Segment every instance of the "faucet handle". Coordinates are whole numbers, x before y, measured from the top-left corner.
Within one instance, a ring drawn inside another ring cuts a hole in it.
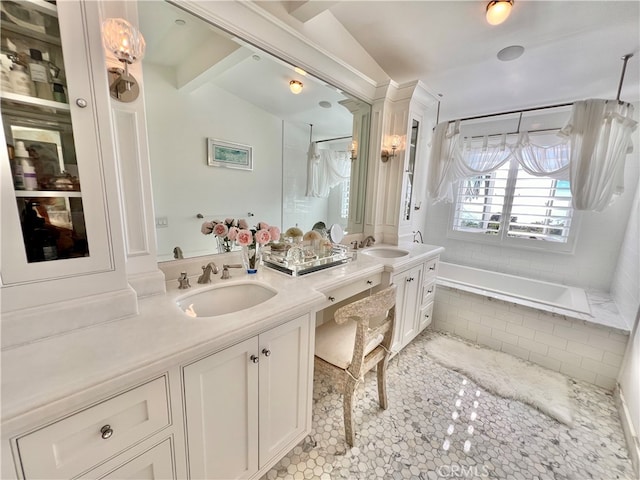
[[[188,277],[186,272],[181,272],[181,273],[178,279],[179,285],[178,289],[186,289],[191,287]]]
[[[227,279],[231,278],[229,272],[229,268],[243,268],[243,265],[239,264],[223,264],[223,268],[222,272],[221,279]]]

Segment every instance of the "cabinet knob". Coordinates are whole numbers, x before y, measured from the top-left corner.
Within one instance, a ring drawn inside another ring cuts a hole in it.
[[[329,301],[333,302],[335,301],[335,297],[331,296],[329,296],[328,299]]]
[[[81,108],[86,108],[88,104],[88,103],[85,99],[81,98],[77,98],[79,99],[76,99],[76,105]]]
[[[255,355],[251,355],[250,358],[253,363],[256,364],[259,362],[259,357]]]
[[[102,427],[100,431],[102,439],[108,439],[112,436],[114,432],[112,428],[107,424]]]
[[[435,264],[431,266],[430,265],[429,270],[433,271],[434,269],[435,271],[436,266]]]
[[[432,288],[428,290],[427,293],[428,294],[432,293],[433,292],[433,288]]]
[[[262,354],[264,354],[264,356],[269,357],[271,355],[271,351],[269,349],[265,348],[262,349]]]
[[[369,285],[372,285],[373,283],[373,281],[369,280],[368,280],[365,282]]]

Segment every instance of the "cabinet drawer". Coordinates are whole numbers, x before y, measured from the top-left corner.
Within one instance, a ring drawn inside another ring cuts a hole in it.
[[[426,305],[432,302],[435,295],[436,283],[435,279],[429,280],[425,278],[425,284],[423,287],[422,305]]]
[[[432,320],[433,306],[433,302],[427,305],[423,306],[420,311],[420,332],[429,325],[431,324]]]
[[[325,292],[325,301],[319,307],[319,309],[323,309],[349,298],[354,295],[381,284],[382,273],[378,273],[356,281],[348,285]]]
[[[49,478],[62,479],[71,478],[91,468],[170,424],[166,379],[164,376],[116,396],[19,438],[17,444],[25,478]]]
[[[431,279],[436,277],[438,268],[439,258],[440,257],[436,257],[425,261],[424,274],[425,283],[429,282]]]
[[[171,442],[168,439],[163,442],[155,446],[104,476],[98,477],[101,480],[175,480],[173,464],[173,454]],[[93,478],[91,475],[83,476],[86,479]]]

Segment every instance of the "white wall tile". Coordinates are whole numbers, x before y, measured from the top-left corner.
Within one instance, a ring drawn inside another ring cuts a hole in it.
[[[533,351],[530,354],[529,360],[544,367],[554,371],[559,371],[561,366],[561,361],[545,355],[542,355]]]
[[[535,330],[534,329],[514,324],[507,324],[506,331],[528,339],[533,339],[535,334]]]
[[[572,341],[569,341],[566,350],[568,351],[593,360],[600,361],[603,359],[604,354],[604,350],[595,347]]]
[[[503,342],[502,347],[502,352],[510,354],[525,360],[529,360],[529,357],[531,352],[525,348],[515,345],[509,343]]]
[[[537,331],[534,338],[537,341],[559,349],[566,349],[567,343],[567,339],[560,338],[550,334],[538,331]]]
[[[501,330],[493,329],[492,332],[492,336],[498,340],[504,343],[504,342],[509,343],[515,346],[519,345],[518,344],[518,336]]]
[[[563,363],[560,368],[560,372],[577,379],[586,381],[590,383],[594,383],[596,379],[596,373],[589,371],[577,366],[571,364]]]
[[[527,338],[520,337],[518,340],[518,345],[529,350],[533,353],[534,352],[538,354],[538,355],[542,355],[547,356],[549,348],[548,345],[531,340]]]
[[[583,357],[577,354],[569,352],[553,347],[549,347],[548,356],[555,359],[559,360],[564,364],[569,364],[578,367],[581,365]]]
[[[597,361],[587,358],[583,358],[581,367],[586,370],[591,371],[597,374],[610,377],[612,378],[616,378],[619,372],[619,368]]]
[[[572,328],[571,324],[565,325],[556,324],[554,327],[554,334],[558,336],[569,340],[586,344],[589,337],[589,333],[580,329]]]

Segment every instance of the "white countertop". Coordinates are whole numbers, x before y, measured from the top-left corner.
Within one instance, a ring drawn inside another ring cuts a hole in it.
[[[206,352],[213,352],[266,330],[284,321],[315,310],[325,299],[323,292],[346,285],[362,277],[386,270],[396,270],[415,264],[441,252],[442,248],[418,243],[400,247],[410,250],[409,256],[393,259],[379,259],[359,253],[356,260],[343,265],[297,278],[293,278],[263,266],[256,275],[248,275],[242,270],[230,269],[231,279],[222,281],[219,274],[211,276],[214,284],[252,281],[264,283],[279,291],[277,295],[261,304],[239,312],[211,318],[190,318],[176,306],[176,298],[212,285],[197,285],[197,275],[190,277],[192,288],[178,291],[176,278],[169,278],[166,294],[139,299],[139,311],[138,315],[70,332],[2,351],[2,423],[91,388],[113,382],[145,369],[162,371]]]

